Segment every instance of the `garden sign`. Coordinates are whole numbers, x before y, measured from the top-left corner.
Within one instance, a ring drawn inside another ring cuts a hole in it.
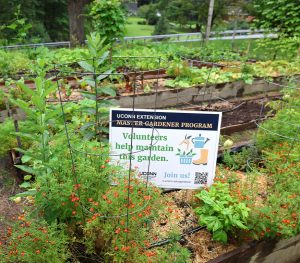
[[[126,167],[130,166],[137,169],[141,177],[146,178],[155,185],[162,188],[196,189],[204,185],[212,185],[215,173],[216,163],[221,121],[221,113],[217,112],[206,112],[155,110],[128,109],[111,109],[110,116],[110,140],[112,161]]]

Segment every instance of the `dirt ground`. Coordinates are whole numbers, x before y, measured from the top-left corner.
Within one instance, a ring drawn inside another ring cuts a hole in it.
[[[14,168],[10,167],[7,165],[1,165],[0,168],[0,242],[4,242],[4,240],[7,230],[7,228],[13,224],[14,219],[20,215],[22,211],[22,203],[17,204],[13,201],[9,199],[12,195],[13,196],[21,191],[18,186],[19,184],[17,179],[15,176],[15,172]]]

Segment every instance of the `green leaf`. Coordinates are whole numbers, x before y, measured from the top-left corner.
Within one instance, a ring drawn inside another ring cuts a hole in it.
[[[18,186],[21,188],[26,188],[24,189],[29,188],[31,187],[31,183],[29,182],[24,182]]]
[[[34,189],[31,189],[27,191],[17,194],[14,196],[10,197],[11,200],[12,198],[12,200],[16,198],[17,197],[22,197],[31,196],[35,196],[37,192],[36,189],[32,188]]]
[[[98,76],[97,77],[97,81],[100,81],[108,77],[109,75],[113,70],[111,69],[104,72],[104,73]]]
[[[81,61],[77,63],[82,67],[82,68],[88,72],[94,72],[94,68],[93,65],[92,65],[89,63],[85,61]]]
[[[213,239],[217,241],[224,242],[222,243],[227,243],[227,233],[225,231],[221,230],[216,230],[218,231],[213,232]]]
[[[26,94],[26,95],[30,96],[34,96],[34,94],[35,94],[33,90],[31,89],[26,85],[22,82],[20,81],[17,82],[17,86],[19,86]]]
[[[36,135],[27,133],[19,132],[14,132],[10,133],[20,137],[32,140],[33,141],[37,141],[39,137]]]
[[[99,92],[100,92],[107,95],[114,97],[116,96],[116,92],[113,88],[109,87],[105,87],[101,88],[98,88]]]
[[[235,225],[241,229],[247,230],[248,229],[247,226],[244,225],[241,221],[237,220],[235,221]]]
[[[96,124],[92,122],[88,122],[86,123],[80,127],[81,132],[82,131],[86,130],[86,129],[94,126]]]
[[[52,81],[45,91],[44,96],[46,97],[55,91],[56,91],[57,87],[57,86],[52,84]]]
[[[27,181],[31,180],[32,176],[33,175],[25,175],[24,178],[25,181]]]
[[[38,174],[38,172],[31,167],[23,165],[16,165],[14,166],[22,170],[23,171],[28,172],[26,173],[32,174],[37,176]]]
[[[39,111],[44,112],[45,110],[45,103],[44,99],[38,96],[33,96],[31,99],[31,100],[34,104],[39,110]]]
[[[216,221],[215,220],[214,225],[212,231],[214,232],[220,229],[221,227],[222,229],[222,224],[217,218]]]
[[[28,116],[29,117],[33,119],[35,119],[36,116],[35,111],[30,109],[30,105],[27,103],[19,99],[15,100],[14,99],[10,99],[10,102],[16,106],[22,109]]]
[[[97,62],[97,66],[101,65],[107,58],[109,54],[109,51],[106,51],[102,56]]]
[[[86,98],[88,99],[95,100],[96,98],[96,96],[94,92],[83,91],[79,92]]]
[[[24,163],[25,163],[31,160],[32,158],[32,157],[27,155],[23,155],[21,159],[23,164]]]

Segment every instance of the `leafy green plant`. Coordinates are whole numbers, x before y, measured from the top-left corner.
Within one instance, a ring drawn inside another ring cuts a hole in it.
[[[274,118],[270,119],[262,124],[259,130],[257,138],[257,145],[259,149],[270,148],[274,143],[278,143],[286,141],[288,139],[291,143],[293,140],[298,141],[300,140],[299,131],[299,122],[300,116],[299,105],[300,107],[299,98],[299,90],[295,89],[295,85],[291,83],[290,86],[283,91],[283,101],[278,101],[269,105],[275,110],[277,110],[276,114]]]
[[[264,54],[264,57],[270,58],[274,59],[285,58],[289,57],[291,59],[295,58],[295,57],[300,54],[297,54],[297,50],[300,44],[300,37],[292,36],[294,37],[285,37],[277,39],[271,39],[267,38],[263,39],[257,41],[257,47],[255,48],[256,52],[260,52]],[[268,53],[263,52],[263,50],[268,50]]]
[[[24,70],[28,69],[31,63],[31,62],[27,55],[22,52],[18,51],[8,51],[0,50],[0,77],[6,77],[8,76]]]
[[[278,1],[276,0],[255,0],[254,2],[257,14],[255,22],[256,22],[256,26],[269,30],[278,30],[279,35],[288,36],[300,36],[300,29],[299,25],[300,21],[299,13],[300,11],[299,2],[296,0],[282,0]]]
[[[28,173],[38,176],[42,176],[50,172],[47,166],[54,153],[51,149],[50,144],[52,134],[53,136],[53,131],[56,129],[55,124],[60,115],[60,108],[48,105],[46,101],[49,95],[56,90],[56,85],[49,79],[45,79],[45,71],[41,70],[43,65],[41,60],[41,67],[39,70],[39,76],[35,78],[35,90],[33,90],[24,84],[23,80],[19,80],[17,84],[26,96],[30,97],[30,101],[18,98],[19,99],[10,98],[10,102],[16,106],[20,107],[26,114],[27,118],[24,124],[29,128],[22,129],[14,134],[20,137],[28,140],[34,145],[29,149],[17,149],[23,153],[22,160],[23,163],[28,163],[31,165],[18,165],[18,167]]]
[[[88,41],[88,46],[89,54],[83,54],[84,60],[77,63],[86,71],[94,75],[84,77],[83,80],[86,83],[92,88],[92,91],[82,91],[82,93],[90,102],[90,106],[81,107],[81,111],[90,115],[90,121],[87,122],[81,127],[81,131],[87,139],[91,138],[99,133],[103,132],[107,133],[107,128],[102,125],[103,121],[106,120],[108,112],[102,109],[107,109],[108,106],[112,105],[111,101],[104,98],[99,99],[100,96],[109,96],[113,97],[116,96],[116,92],[114,88],[103,81],[108,78],[109,78],[109,74],[113,71],[107,64],[107,58],[109,54],[108,50],[109,46],[104,44],[105,39],[101,38],[100,34],[94,33],[87,37]]]
[[[195,195],[200,201],[200,207],[195,208],[195,212],[199,217],[199,225],[205,225],[209,231],[211,231],[213,235],[213,239],[219,241],[226,243],[228,240],[228,235],[233,233],[238,230],[247,230],[247,219],[249,215],[249,210],[244,203],[239,202],[239,200],[232,196],[231,197],[229,186],[230,185],[218,182],[214,184],[208,189],[203,190],[199,193]]]
[[[104,39],[106,44],[112,44],[117,38],[121,38],[124,34],[125,28],[125,16],[121,8],[119,0],[107,0],[105,1],[95,0],[92,4],[90,15],[93,19],[93,23],[95,31],[100,34],[101,38]]]
[[[159,262],[166,262],[170,261],[178,263],[184,262],[189,263],[187,262],[191,262],[191,253],[187,248],[183,247],[179,244],[178,243],[178,235],[173,237],[172,236],[170,237],[172,240],[171,244],[166,245],[166,248],[161,249],[157,249],[157,251],[151,253],[151,251],[145,253],[149,256],[147,257],[153,257]]]
[[[239,152],[235,153],[231,153],[230,150],[225,150],[223,154],[223,161],[225,165],[229,168],[233,170],[245,170],[247,167],[247,160],[249,160],[251,158],[256,158],[257,154],[253,148],[244,148]]]

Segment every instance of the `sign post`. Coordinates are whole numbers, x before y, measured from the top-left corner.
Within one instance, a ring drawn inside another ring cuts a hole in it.
[[[136,167],[143,178],[148,178],[148,181],[161,188],[196,189],[205,185],[211,185],[214,179],[222,114],[218,112],[203,112],[181,111],[154,110],[130,109],[111,109],[110,116],[110,141],[112,160],[114,163],[118,163],[124,166],[129,164],[130,158],[132,167]]]

